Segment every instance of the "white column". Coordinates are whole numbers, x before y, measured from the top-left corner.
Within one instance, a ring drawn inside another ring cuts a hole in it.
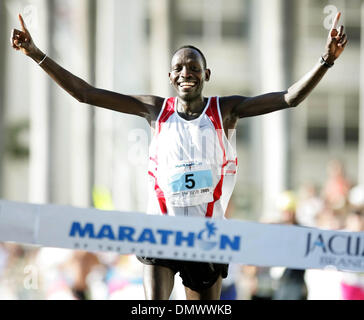
[[[276,214],[276,202],[277,196],[285,189],[286,157],[287,147],[285,134],[285,120],[284,113],[280,111],[262,117],[263,133],[262,132],[263,141],[263,152],[262,156],[263,166],[263,214],[265,217],[274,218]],[[285,90],[285,86],[282,44],[283,44],[283,5],[282,0],[272,0],[268,1],[260,0],[261,23],[262,23],[260,38],[261,46],[260,67],[262,92],[264,93]]]
[[[263,139],[262,134],[263,130],[262,121],[262,117],[256,117],[251,119],[251,142],[249,150],[249,156],[248,160],[249,172],[253,172],[250,178],[250,182],[254,191],[253,206],[254,213],[258,218],[262,213],[262,205],[263,197],[262,193],[263,179],[263,174],[262,170],[263,166],[263,158],[262,160],[263,148],[262,143]],[[251,4],[252,23],[250,27],[250,39],[249,43],[250,51],[250,57],[251,61],[257,60],[260,61],[260,55],[262,50],[261,45],[261,31],[263,26],[260,22],[260,13],[261,2],[257,1],[252,1]],[[259,68],[252,75],[250,79],[255,94],[259,94],[262,93],[261,79],[263,75]]]
[[[73,206],[86,207],[90,205],[91,193],[91,167],[92,162],[90,148],[91,150],[91,120],[91,115],[92,111],[90,106],[82,105],[77,100],[72,100],[71,117],[70,161],[70,199]],[[72,10],[79,21],[77,24],[78,39],[77,43],[77,55],[73,56],[71,70],[80,77],[87,81],[91,78],[91,71],[89,67],[91,58],[90,51],[90,33],[89,10],[90,0],[79,0],[76,2],[71,2]]]
[[[361,7],[361,38],[360,57],[361,55],[360,62],[360,91],[359,89],[360,95],[360,122],[359,126],[360,130],[359,137],[359,162],[358,160],[359,166],[358,171],[359,175],[358,177],[358,181],[361,186],[364,186],[364,2]]]
[[[221,0],[204,0],[203,5],[204,10],[203,13],[203,41],[208,45],[212,38],[214,43],[220,43],[222,39],[222,6],[223,4]]]
[[[30,140],[29,187],[29,201],[35,203],[46,203],[49,201],[50,189],[50,131],[49,125],[50,115],[49,103],[50,95],[50,90],[49,85],[50,81],[46,74],[34,63],[31,66],[29,89],[30,95],[29,107],[30,113]],[[37,39],[38,44],[45,52],[49,52],[49,39],[48,34],[49,30],[48,17],[48,0],[40,0],[36,2],[37,22],[37,28],[31,28],[31,32],[34,38]]]
[[[146,50],[144,43],[144,1],[138,0],[133,1],[121,0],[98,1],[97,59],[97,66],[96,70],[97,86],[124,94],[147,94],[146,89],[147,80],[145,71],[148,66],[144,65]],[[129,137],[133,135],[133,130],[142,129],[147,133],[148,128],[145,120],[134,116],[98,109],[96,113],[96,124],[95,177],[96,185],[108,189],[112,194],[115,208],[119,210],[133,210],[140,209],[139,203],[145,204],[147,168],[139,166],[129,157],[130,146]],[[140,172],[144,173],[145,181],[140,178]],[[168,84],[167,71],[164,82]],[[156,70],[159,74],[164,71]]]
[[[151,37],[150,41],[151,47],[151,58],[150,62],[151,78],[151,94],[162,96],[168,96],[172,90],[169,84],[168,78],[168,74],[170,70],[170,62],[172,50],[171,35],[171,22],[170,24],[172,9],[171,11],[172,1],[168,0],[150,0],[151,31]]]
[[[115,22],[115,0],[110,0],[106,1],[102,0],[97,0],[97,10],[96,55],[96,86],[102,88],[110,90],[114,89],[114,69],[117,67],[115,59],[115,47],[116,41],[121,41],[121,38],[117,37],[114,26]],[[113,172],[112,173],[113,163],[113,112],[102,109],[96,109],[95,114],[95,182],[96,186],[107,188],[111,193]]]
[[[115,11],[116,15],[114,27],[117,31],[116,35],[114,80],[114,87],[117,92],[130,95],[151,94],[145,89],[148,82],[146,71],[149,66],[148,54],[145,42],[144,26],[145,18],[145,1],[141,0],[136,0],[132,1],[126,0],[116,0]],[[146,165],[139,165],[134,157],[129,155],[134,145],[133,138],[138,130],[142,130],[142,136],[149,134],[149,128],[147,122],[143,119],[135,116],[117,113],[114,113],[113,120],[114,131],[113,142],[114,155],[113,160],[113,197],[115,206],[121,210],[145,210],[147,189],[146,190],[147,178],[147,169]],[[169,84],[166,72],[164,80],[164,83]],[[163,70],[155,70],[154,73],[163,73]],[[144,157],[147,158],[147,152]]]
[[[3,194],[3,185],[4,181],[3,174],[3,167],[4,145],[4,121],[5,103],[4,94],[5,94],[4,90],[6,74],[5,71],[5,50],[0,50],[0,198]],[[6,43],[6,34],[5,36],[6,24],[5,3],[3,0],[0,4],[0,39],[1,43]]]
[[[336,157],[345,152],[345,141],[343,133],[345,129],[345,96],[342,94],[336,94],[334,93],[329,95],[328,100],[328,116],[329,138],[329,150],[331,157]]]

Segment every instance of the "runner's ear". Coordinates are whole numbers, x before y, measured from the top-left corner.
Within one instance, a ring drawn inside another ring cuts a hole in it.
[[[211,70],[210,69],[206,69],[205,72],[205,81],[209,81],[211,76]]]
[[[172,84],[171,75],[171,73],[168,73],[168,76],[170,84]]]

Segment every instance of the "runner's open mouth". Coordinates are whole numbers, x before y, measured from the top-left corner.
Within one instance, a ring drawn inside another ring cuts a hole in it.
[[[183,88],[191,88],[196,86],[196,83],[194,82],[183,82],[179,83],[179,86]]]

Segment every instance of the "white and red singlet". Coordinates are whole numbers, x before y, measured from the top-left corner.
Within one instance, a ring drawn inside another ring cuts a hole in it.
[[[208,103],[199,117],[193,120],[185,120],[177,112],[177,98],[166,99],[160,114],[155,124],[154,132],[149,152],[149,193],[148,214],[161,214],[175,216],[189,216],[215,218],[223,218],[236,182],[237,164],[236,150],[224,131],[218,97],[208,98]]]

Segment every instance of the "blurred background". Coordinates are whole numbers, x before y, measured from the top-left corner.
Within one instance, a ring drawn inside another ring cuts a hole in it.
[[[0,0],[0,198],[13,201],[62,204],[84,207],[146,212],[147,159],[150,130],[145,120],[80,104],[52,82],[35,62],[11,48],[9,39],[12,28],[20,28],[17,14],[22,14],[37,46],[62,66],[95,86],[126,94],[153,94],[166,97],[174,94],[167,78],[172,54],[181,45],[189,44],[197,46],[205,53],[213,77],[204,90],[206,96],[242,95],[253,96],[268,92],[285,90],[312,68],[323,54],[328,33],[337,11],[342,11],[341,24],[345,25],[349,43],[344,52],[310,96],[297,108],[259,117],[240,120],[236,142],[239,160],[238,180],[229,209],[229,217],[238,219],[266,222],[291,223],[322,228],[363,231],[364,171],[364,0],[226,0]],[[118,256],[111,253],[93,254],[56,249],[34,248],[12,244],[0,244],[0,299],[143,299],[141,266],[133,256]],[[285,277],[291,279],[304,294],[295,299],[351,299],[364,297],[363,275],[341,273],[334,270],[308,270],[297,275],[281,268],[257,268],[232,265],[229,278],[224,283],[223,293],[229,299],[284,299],[280,284]],[[178,285],[173,298],[184,296]]]

